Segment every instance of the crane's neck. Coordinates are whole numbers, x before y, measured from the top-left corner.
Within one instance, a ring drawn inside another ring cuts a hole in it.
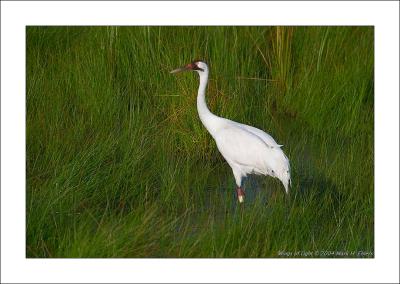
[[[198,113],[201,121],[205,127],[209,132],[213,137],[218,128],[221,120],[221,118],[213,114],[208,108],[206,103],[205,94],[208,81],[208,70],[203,71],[205,72],[198,72],[200,77],[200,84],[198,89],[197,104]]]

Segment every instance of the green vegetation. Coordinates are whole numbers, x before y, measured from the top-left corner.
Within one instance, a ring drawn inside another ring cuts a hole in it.
[[[373,27],[28,27],[26,31],[27,41],[27,120],[26,257],[280,257],[279,252],[313,251],[356,252],[374,252],[374,246],[374,70]],[[245,183],[247,198],[243,207],[236,202],[233,175],[197,116],[196,103],[198,76],[194,73],[171,75],[169,71],[197,58],[207,59],[211,68],[207,97],[209,108],[218,115],[263,129],[277,140],[291,161],[293,186],[289,196],[285,196],[282,184],[270,177],[251,177]]]

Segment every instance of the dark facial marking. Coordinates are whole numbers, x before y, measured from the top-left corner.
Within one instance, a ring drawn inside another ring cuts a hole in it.
[[[188,64],[187,66],[186,64],[186,68],[193,70],[198,70],[203,71],[205,70],[197,66],[197,62],[200,62],[198,61],[193,61],[193,62]]]

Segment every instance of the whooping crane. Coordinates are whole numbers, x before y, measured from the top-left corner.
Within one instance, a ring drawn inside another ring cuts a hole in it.
[[[197,104],[198,113],[201,121],[205,127],[214,139],[220,152],[232,169],[235,179],[237,187],[237,196],[240,203],[244,202],[244,191],[242,188],[242,179],[249,174],[267,175],[278,178],[283,184],[287,193],[291,184],[289,160],[281,149],[282,145],[277,144],[275,140],[267,133],[257,128],[229,120],[215,115],[208,109],[205,98],[206,87],[208,80],[209,70],[208,65],[203,61],[197,60],[180,68],[174,70],[169,73],[176,73],[184,71],[195,71],[199,74],[200,80],[200,84],[198,89]]]

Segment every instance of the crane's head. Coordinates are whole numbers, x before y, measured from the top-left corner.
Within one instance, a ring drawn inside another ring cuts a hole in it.
[[[204,60],[196,60],[182,67],[176,69],[170,72],[171,73],[177,73],[185,71],[196,71],[199,73],[204,72],[208,72],[208,67]]]

